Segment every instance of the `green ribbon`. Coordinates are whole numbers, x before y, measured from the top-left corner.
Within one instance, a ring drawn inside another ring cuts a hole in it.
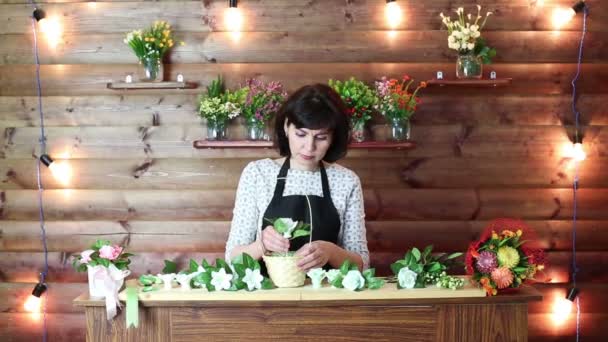
[[[126,327],[129,328],[132,326],[136,328],[138,327],[139,320],[138,319],[138,292],[136,287],[127,287],[126,292]]]

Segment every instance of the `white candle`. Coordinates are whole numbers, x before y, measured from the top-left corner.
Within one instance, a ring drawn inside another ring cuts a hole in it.
[[[177,82],[183,82],[184,80],[184,78],[182,74],[181,73],[177,75]]]
[[[126,75],[125,80],[126,83],[132,83],[132,76],[130,75]]]

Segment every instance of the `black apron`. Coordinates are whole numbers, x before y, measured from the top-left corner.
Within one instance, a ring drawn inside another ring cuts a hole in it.
[[[309,209],[306,196],[309,200],[312,213],[312,241],[319,240],[331,242],[337,245],[340,228],[340,218],[331,198],[328,181],[325,169],[322,162],[320,162],[320,170],[323,192],[323,196],[309,195],[297,195],[283,196],[287,174],[290,167],[290,158],[286,157],[278,175],[273,197],[264,214],[261,230],[271,224],[267,221],[279,218],[290,218],[295,221],[302,221],[311,225]],[[296,251],[309,242],[310,236],[302,236],[290,240],[290,251]]]

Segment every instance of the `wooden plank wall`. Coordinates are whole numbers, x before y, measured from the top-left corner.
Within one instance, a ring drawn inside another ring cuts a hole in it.
[[[51,340],[83,340],[84,316],[70,301],[86,288],[86,277],[71,270],[68,257],[86,247],[98,236],[126,244],[137,255],[133,262],[133,273],[158,272],[165,257],[182,261],[222,255],[227,236],[236,185],[242,168],[252,159],[276,156],[270,150],[193,150],[192,141],[204,136],[204,129],[195,113],[195,98],[201,90],[119,91],[105,89],[106,82],[121,80],[136,69],[135,59],[121,39],[124,33],[160,19],[169,20],[186,45],[176,47],[165,70],[171,80],[179,73],[203,86],[220,73],[232,87],[251,77],[282,81],[290,91],[304,84],[354,76],[370,82],[383,75],[398,77],[407,72],[418,80],[430,79],[438,69],[451,74],[456,56],[446,48],[446,32],[440,30],[439,12],[449,13],[462,3],[474,10],[474,0],[400,1],[407,20],[394,35],[388,35],[383,17],[384,0],[349,0],[305,1],[271,0],[239,1],[245,16],[245,31],[238,42],[225,33],[221,15],[228,1],[99,1],[93,4],[66,0],[41,4],[48,14],[60,16],[64,32],[63,41],[53,50],[41,40],[41,72],[45,123],[50,154],[69,158],[75,174],[68,191],[43,169],[44,201],[50,254],[48,322]],[[572,0],[546,0],[543,8],[530,7],[528,0],[480,0],[485,10],[495,10],[484,35],[498,50],[496,64],[485,70],[496,70],[499,76],[515,78],[511,86],[479,89],[425,88],[421,107],[414,119],[413,135],[419,146],[413,151],[354,151],[342,163],[359,173],[364,187],[369,244],[374,265],[382,272],[409,247],[434,243],[439,251],[463,251],[488,220],[498,217],[521,217],[537,229],[548,254],[552,283],[540,286],[546,300],[530,305],[530,340],[567,341],[574,337],[574,315],[562,325],[552,324],[552,304],[568,288],[573,204],[571,187],[574,169],[561,152],[572,134],[573,116],[570,109],[570,81],[575,72],[581,17],[576,18],[562,33],[551,32],[550,13],[555,5],[571,6]],[[0,0],[0,127],[3,133],[0,157],[0,341],[29,341],[41,337],[41,322],[23,311],[22,304],[43,265],[43,256],[39,233],[35,155],[38,151],[39,129],[30,19],[32,8],[25,0]],[[608,47],[604,35],[608,30],[608,4],[600,0],[588,0],[591,11],[579,92],[587,158],[580,170],[578,253],[582,332],[586,341],[605,335],[600,324],[608,319],[605,264],[608,260],[608,171],[608,112],[604,104],[608,89]],[[387,131],[381,119],[375,118],[374,131],[380,139]],[[237,122],[229,128],[233,138],[244,134]]]

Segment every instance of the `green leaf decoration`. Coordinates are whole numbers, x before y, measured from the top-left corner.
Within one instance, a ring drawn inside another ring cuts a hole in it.
[[[198,264],[195,260],[191,259],[190,258],[189,265],[189,273],[193,273],[198,271]]]
[[[340,267],[340,272],[342,275],[346,275],[350,269],[351,264],[349,260],[345,260],[341,266]]]
[[[335,279],[331,283],[331,285],[337,288],[343,288],[342,282],[344,277],[342,274],[338,274]]]
[[[163,274],[177,273],[177,265],[175,262],[168,260],[164,260],[165,265],[162,271]]]
[[[412,254],[416,261],[420,261],[421,257],[421,252],[415,247],[413,248],[412,249]]]
[[[274,289],[275,287],[274,283],[268,278],[265,278],[262,282],[262,289],[267,290]]]
[[[292,235],[292,238],[295,238],[303,236],[308,236],[310,235],[310,231],[306,230],[295,230]]]
[[[99,261],[103,266],[108,267],[110,266],[110,261],[108,259],[102,258],[103,259],[99,259]]]
[[[370,279],[367,283],[367,288],[370,289],[378,289],[384,286],[385,282],[383,279],[377,278],[372,278],[374,279]]]
[[[456,252],[451,254],[446,257],[446,260],[449,260],[454,259],[463,255],[464,254],[460,252]]]
[[[220,258],[217,258],[216,261],[216,267],[219,268],[223,268],[226,272],[227,273],[232,273],[232,271],[227,262],[224,260]]]

